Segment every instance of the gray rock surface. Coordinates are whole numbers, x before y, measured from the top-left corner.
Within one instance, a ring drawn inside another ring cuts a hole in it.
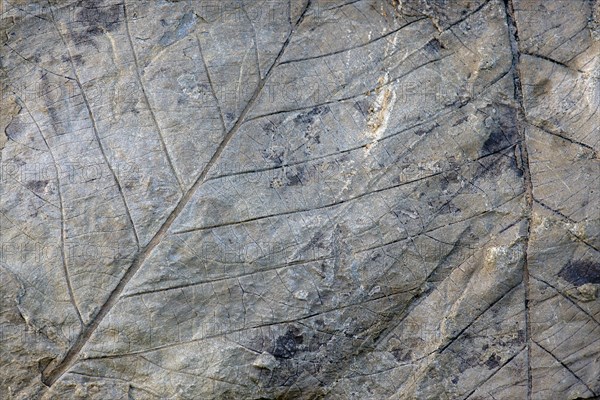
[[[600,396],[600,50],[600,3],[596,0],[187,0],[35,0],[1,0],[0,207],[0,399],[582,399]]]

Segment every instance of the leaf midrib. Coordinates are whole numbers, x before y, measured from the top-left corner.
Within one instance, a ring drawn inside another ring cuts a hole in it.
[[[234,125],[225,136],[213,154],[210,160],[192,185],[181,198],[176,206],[159,229],[145,247],[141,250],[104,303],[89,323],[83,329],[74,343],[57,364],[50,364],[42,373],[41,381],[50,388],[77,360],[80,352],[105,317],[119,300],[121,294],[130,280],[138,271],[155,248],[160,244],[172,225],[187,205],[197,190],[206,180],[207,175],[220,158],[222,153],[244,122],[246,116],[255,103],[272,72],[279,62],[297,28],[302,22],[312,0],[308,0],[295,23],[291,26],[287,37],[280,51],[265,75],[260,81],[252,96]],[[125,22],[127,23],[126,6],[124,2]]]

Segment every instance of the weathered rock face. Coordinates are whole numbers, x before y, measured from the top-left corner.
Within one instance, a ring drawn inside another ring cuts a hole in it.
[[[44,1],[2,0],[0,233],[2,246],[0,276],[0,399],[385,399],[573,399],[600,396],[600,160],[600,2],[592,0],[345,0]]]

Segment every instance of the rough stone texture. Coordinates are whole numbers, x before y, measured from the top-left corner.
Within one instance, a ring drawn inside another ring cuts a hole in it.
[[[574,399],[600,396],[600,111],[600,2],[593,0],[238,0],[135,0],[53,1],[2,0],[1,40],[0,331],[0,399]]]

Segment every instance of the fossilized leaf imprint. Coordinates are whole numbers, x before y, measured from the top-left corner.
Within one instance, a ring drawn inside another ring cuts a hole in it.
[[[584,0],[408,0],[224,0],[27,1],[2,0],[0,178],[2,398],[193,399],[224,398],[439,399],[592,398],[600,394],[600,303],[599,78],[599,2]]]

